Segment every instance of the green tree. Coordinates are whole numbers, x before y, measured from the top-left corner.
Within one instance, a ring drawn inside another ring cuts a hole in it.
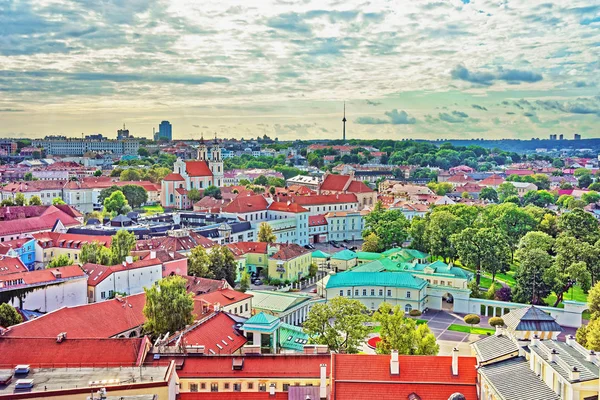
[[[192,188],[187,192],[187,196],[191,203],[193,204],[200,200],[202,197],[202,196],[198,189],[194,188]]]
[[[378,311],[373,315],[373,319],[380,323],[380,333],[381,340],[377,345],[377,354],[390,354],[392,350],[398,350],[398,354],[409,355],[437,355],[439,348],[435,337],[426,324],[417,325],[415,320],[410,318],[405,318],[404,313],[397,305],[393,307],[388,303],[383,302],[380,306]]]
[[[209,186],[204,190],[203,195],[205,196],[212,197],[216,199],[220,199],[222,198],[221,189],[215,186]]]
[[[63,198],[57,197],[53,199],[52,202],[53,205],[62,205],[67,204],[61,199]]]
[[[459,257],[464,265],[476,269],[476,281],[479,286],[482,269],[492,275],[492,281],[495,281],[495,275],[500,272],[504,272],[508,267],[510,250],[505,234],[495,228],[468,228],[457,234],[452,235],[451,240],[457,251]]]
[[[24,176],[24,180],[27,181],[33,181],[33,176],[31,172],[27,172]]]
[[[539,227],[540,231],[542,231],[548,234],[553,237],[557,236],[559,232],[558,225],[558,218],[555,214],[546,213],[540,222]]]
[[[517,251],[523,253],[521,252],[528,251],[534,249],[541,249],[542,251],[549,252],[551,251],[555,243],[555,241],[553,237],[544,232],[538,231],[530,231],[520,240]]]
[[[142,157],[149,157],[150,153],[147,148],[143,147],[140,147],[138,150],[138,155]]]
[[[27,200],[24,195],[24,194],[19,192],[19,193],[16,194],[14,198],[14,201],[17,206],[23,206],[27,205]]]
[[[600,192],[600,182],[595,182],[591,184],[588,187],[589,190],[597,192]]]
[[[0,306],[0,326],[6,328],[23,322],[22,316],[18,313],[14,307],[7,303],[2,303]]]
[[[128,204],[133,208],[137,208],[148,201],[148,195],[146,189],[141,186],[137,185],[133,185],[129,184],[130,185],[124,185],[121,190],[126,199]]]
[[[255,178],[253,183],[256,185],[259,185],[264,186],[268,185],[268,180],[264,175],[260,175],[256,179]]]
[[[520,206],[521,202],[520,198],[516,195],[512,195],[507,197],[506,197],[503,202],[504,203],[510,203]]]
[[[488,324],[492,327],[495,328],[499,326],[501,327],[504,326],[504,320],[500,317],[493,317],[488,320]]]
[[[104,207],[107,212],[114,212],[118,214],[122,214],[126,208],[126,206],[129,206],[128,202],[123,193],[119,190],[112,193],[109,197],[104,200]]]
[[[570,195],[563,195],[559,196],[555,204],[563,208],[567,208],[569,207],[569,203],[574,200],[574,197]]]
[[[363,238],[368,236],[372,231],[380,238],[380,248],[384,250],[389,249],[393,247],[400,246],[408,239],[408,233],[409,223],[400,210],[385,210],[381,202],[377,202],[372,212],[365,216],[365,228],[363,231]]]
[[[47,269],[60,267],[73,265],[74,264],[67,254],[62,254],[60,255],[55,257],[50,260],[46,267]]]
[[[372,232],[364,238],[363,246],[362,247],[362,251],[369,252],[378,252],[380,251],[379,240],[378,236],[373,232]]]
[[[539,207],[545,207],[550,204],[554,204],[555,200],[554,196],[549,192],[545,190],[540,190],[536,191],[530,191],[525,194],[523,198],[523,204],[526,205],[531,204],[535,205]]]
[[[499,201],[498,193],[497,192],[494,188],[490,187],[484,187],[481,191],[479,197],[480,199],[495,203]]]
[[[146,303],[143,310],[146,321],[144,325],[144,331],[149,333],[154,338],[169,332],[173,333],[183,329],[187,325],[191,324],[194,320],[193,312],[194,308],[193,295],[185,290],[187,281],[181,276],[174,275],[160,280],[157,285],[152,285],[144,290],[146,294]]]
[[[95,241],[94,242],[85,244],[81,247],[81,251],[79,256],[79,260],[82,264],[89,263],[104,265],[108,266],[113,265],[112,260],[113,258],[111,250],[106,247]]]
[[[500,202],[505,202],[505,200],[511,196],[518,196],[518,192],[516,188],[512,183],[508,182],[503,182],[505,183],[500,184],[497,189],[498,198]]]
[[[97,170],[94,172],[94,176],[96,177],[98,177],[102,176],[102,170]]]
[[[258,240],[260,242],[273,243],[276,241],[276,237],[271,227],[268,223],[264,222],[263,222],[259,225]]]
[[[280,187],[285,187],[285,180],[282,178],[272,177],[268,177],[268,184],[269,186]]]
[[[332,352],[345,353],[358,353],[359,347],[364,341],[372,328],[364,324],[370,320],[366,307],[360,301],[343,297],[337,296],[326,303],[315,304],[310,310],[307,319],[303,325],[303,329],[311,338],[311,342],[319,344],[326,344]]]
[[[100,191],[100,193],[98,196],[98,202],[102,204],[103,204],[106,199],[113,193],[117,191],[121,191],[120,187],[116,185],[113,185]]]
[[[409,234],[411,241],[411,248],[424,252],[431,251],[428,247],[428,243],[426,241],[425,232],[428,224],[426,218],[415,217],[411,219],[409,230]]]
[[[250,287],[250,274],[246,271],[248,270],[244,270],[241,275],[240,280],[240,291],[242,292],[246,292]]]
[[[597,203],[600,199],[600,195],[598,192],[594,191],[590,191],[588,192],[583,194],[581,198],[584,201],[588,204],[595,203]]]
[[[472,314],[468,314],[463,318],[464,322],[470,325],[472,331],[473,325],[476,325],[480,323],[480,318],[478,315]]]
[[[309,275],[310,277],[314,277],[316,276],[318,271],[318,267],[316,263],[314,262],[312,262],[309,267]]]
[[[13,199],[9,198],[8,198],[1,201],[0,205],[4,207],[5,206],[14,206],[14,204]]]
[[[586,188],[593,183],[593,179],[592,179],[591,175],[587,174],[585,175],[583,175],[578,178],[578,184],[579,188]]]
[[[134,233],[124,230],[120,230],[113,236],[111,244],[110,249],[112,256],[112,260],[113,264],[121,264],[136,246],[136,241]]]
[[[120,175],[120,181],[140,181],[141,179],[141,175],[139,171],[137,169],[133,168],[130,168],[123,170]]]
[[[252,181],[251,183],[250,180],[246,179],[242,179],[239,181],[239,185],[242,186],[247,186],[251,185]]]
[[[42,205],[42,202],[39,196],[35,195],[31,197],[29,201],[29,205],[33,205],[40,206]]]
[[[225,246],[214,246],[211,250],[209,257],[211,268],[214,274],[214,278],[220,280],[225,279],[230,285],[235,286],[236,270],[237,265],[233,253]]]
[[[489,208],[490,212],[489,217],[486,224],[491,227],[496,227],[504,233],[510,248],[511,261],[514,260],[514,252],[518,245],[520,239],[528,232],[534,229],[537,225],[535,220],[531,214],[519,207],[511,203],[505,203]]]
[[[433,255],[440,256],[446,260],[456,258],[456,250],[451,241],[451,236],[462,231],[465,227],[463,220],[446,210],[442,210],[431,213],[425,232],[425,240],[429,247],[428,251]]]
[[[590,214],[580,209],[575,209],[570,212],[563,213],[558,219],[558,229],[562,232],[577,239],[586,241],[590,243],[597,241],[600,236],[600,234],[597,220]]]
[[[515,274],[515,280],[516,282],[513,293],[513,298],[516,302],[536,304],[544,304],[544,298],[550,294],[551,290],[545,279],[545,275],[552,265],[552,257],[545,251],[539,248],[525,248],[519,251],[518,255],[520,263]]]
[[[188,258],[188,274],[192,276],[200,277],[205,278],[214,278],[214,274],[211,268],[210,260],[207,252],[202,246],[198,246],[193,248]]]
[[[453,191],[454,188],[452,184],[448,182],[441,182],[437,183],[435,182],[431,182],[426,186],[429,186],[427,187],[438,195],[442,196]]]

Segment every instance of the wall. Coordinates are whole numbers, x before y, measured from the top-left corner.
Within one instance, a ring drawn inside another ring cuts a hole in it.
[[[305,386],[309,385],[318,387],[321,384],[318,376],[314,378],[290,378],[286,379],[278,378],[266,378],[262,379],[252,378],[240,378],[232,377],[228,379],[214,379],[192,378],[180,378],[181,388],[181,392],[190,392],[190,384],[194,383],[198,385],[198,392],[211,392],[211,383],[218,384],[218,388],[219,392],[233,392],[233,383],[240,383],[242,392],[259,392],[259,383],[266,385],[265,399],[268,397],[269,388],[272,383],[276,385],[275,389],[277,393],[283,391],[283,384],[289,384],[291,387],[297,383],[301,386]],[[248,389],[248,383],[252,383],[253,387],[252,389]],[[225,384],[229,382],[229,389],[225,389]],[[205,389],[200,388],[203,382],[205,385]]]
[[[44,286],[40,286],[37,290],[27,293],[23,301],[23,308],[29,310],[38,310],[41,312],[50,312],[65,306],[74,306],[87,304],[87,277],[84,276]],[[19,300],[15,298],[10,302],[14,307],[19,306]]]
[[[341,290],[343,293],[343,297],[359,300],[369,309],[373,310],[377,310],[382,302],[386,302],[394,306],[399,305],[401,309],[407,312],[413,309],[423,310],[425,303],[426,289],[420,289],[422,290],[394,287],[368,286],[351,286],[353,287],[333,288],[326,288],[326,300],[340,295]],[[405,307],[410,304],[410,309]],[[407,296],[410,291],[410,297]],[[374,291],[374,295],[370,294]]]
[[[93,301],[97,302],[107,300],[110,296],[110,291],[124,293],[128,295],[135,294],[143,292],[143,287],[149,287],[162,278],[162,265],[159,263],[158,265],[141,268],[137,268],[114,272],[101,282],[95,286],[93,296]],[[102,291],[105,295],[105,298],[102,298]]]

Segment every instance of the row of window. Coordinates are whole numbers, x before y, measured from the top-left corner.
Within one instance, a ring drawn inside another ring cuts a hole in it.
[[[450,281],[447,282],[443,280],[441,280],[440,282],[439,280],[439,285],[444,286],[452,286],[452,282]],[[433,284],[436,285],[438,285],[438,280],[433,280]],[[432,280],[430,279],[426,279],[428,283],[432,284]]]
[[[384,293],[384,289],[379,289],[378,291],[378,295],[379,297],[383,297]],[[376,294],[376,290],[374,289],[370,289],[370,296],[375,296]],[[348,288],[346,292],[348,297],[352,296],[352,290]],[[392,290],[388,288],[387,293],[387,297],[392,297]],[[359,296],[360,290],[355,288],[354,292],[354,296]],[[368,291],[366,290],[368,289],[362,289],[362,296],[367,296]],[[411,292],[407,290],[406,294],[406,298],[409,299],[411,298]],[[340,290],[339,295],[343,297],[344,295],[344,290]]]
[[[228,382],[224,382],[222,386],[225,391],[232,390],[237,392],[241,392],[244,384],[239,382],[232,383]],[[200,390],[207,390],[208,384],[203,382],[199,383],[190,383],[189,388],[190,392],[197,392]],[[273,383],[269,385],[266,383],[258,383],[257,387],[259,392],[266,392],[268,387],[273,386],[277,390],[278,383]],[[210,392],[219,392],[219,383],[213,382],[215,383],[210,383]],[[255,382],[246,382],[245,385],[247,391],[253,391],[255,387]],[[282,391],[287,392],[292,384],[288,383],[282,383]],[[293,386],[300,386],[300,383],[296,382]],[[307,384],[304,386],[312,386],[312,384]]]

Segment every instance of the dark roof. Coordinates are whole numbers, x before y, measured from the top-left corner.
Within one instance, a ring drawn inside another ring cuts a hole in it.
[[[574,382],[569,376],[570,371],[565,368],[571,368],[576,367],[580,374],[578,381],[584,381],[595,380],[599,378],[599,370],[597,365],[590,361],[585,360],[587,355],[582,353],[587,351],[580,346],[574,345],[581,349],[581,351],[566,343],[552,340],[543,340],[537,344],[529,346],[530,350],[539,355],[542,359],[546,360],[551,368],[553,369],[567,381]],[[548,352],[555,351],[554,358],[558,361],[550,362],[548,360]]]
[[[486,363],[493,360],[510,354],[516,352],[518,352],[519,346],[506,335],[498,335],[500,336],[493,335],[482,339],[475,342],[471,345],[475,352],[477,358],[480,363]]]
[[[498,394],[500,400],[558,400],[559,398],[554,391],[547,386],[529,367],[529,362],[523,357],[518,357],[512,359],[480,367],[479,371],[482,376],[488,380]]]
[[[549,332],[561,332],[562,329],[552,316],[540,309],[534,306],[531,306],[511,311],[503,317],[506,326],[515,331],[526,331]]]

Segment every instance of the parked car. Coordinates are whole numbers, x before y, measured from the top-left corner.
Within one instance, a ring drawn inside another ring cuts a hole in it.
[[[258,286],[262,285],[262,280],[258,279],[254,281],[254,285]]]
[[[306,249],[311,249],[311,246],[307,244],[307,245],[302,246]]]
[[[310,290],[310,293],[317,293],[317,288],[314,288]]]

